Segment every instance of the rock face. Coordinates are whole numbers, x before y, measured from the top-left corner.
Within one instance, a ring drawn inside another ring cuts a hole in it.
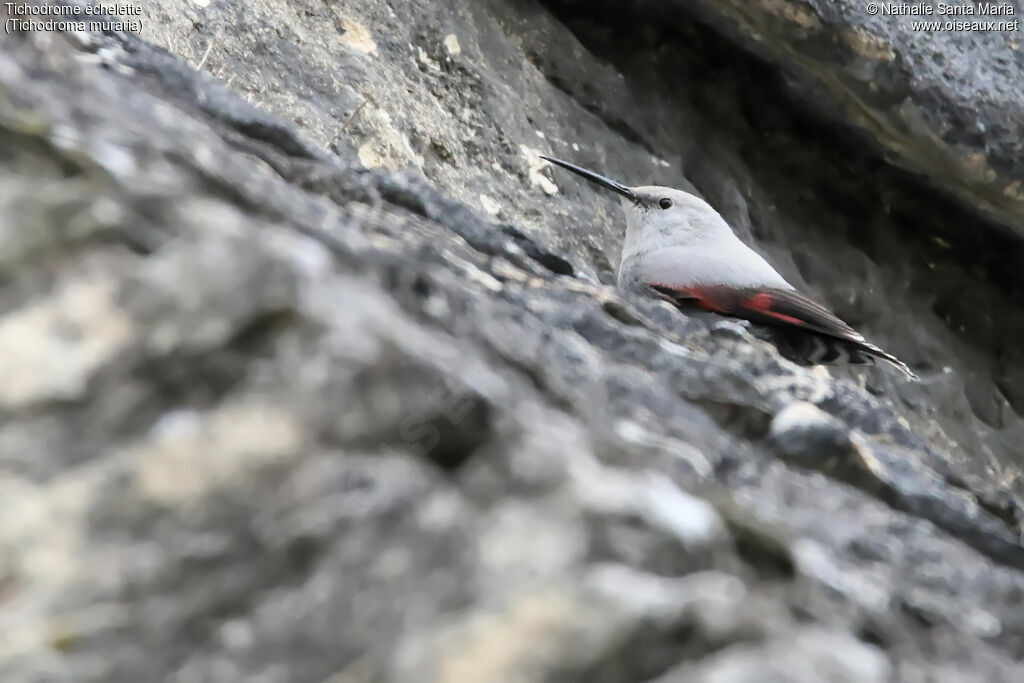
[[[1022,7],[1016,0],[992,3],[923,2],[919,3],[864,2],[845,0],[721,0],[671,1],[640,0],[629,9],[639,21],[649,26],[682,24],[699,17],[764,58],[782,67],[797,89],[822,112],[856,128],[894,163],[927,177],[932,183],[1021,236],[1024,232],[1024,165],[1021,160],[1024,149],[1024,69]],[[592,8],[594,4],[563,1],[557,4]],[[957,29],[956,24],[978,24],[978,28]]]
[[[1020,59],[1006,36],[991,45],[948,36],[931,46],[957,78],[935,85],[939,60],[914,61],[922,43],[901,44],[848,3],[590,3],[484,0],[306,3],[147,3],[146,36],[28,33],[5,38],[0,51],[0,464],[3,609],[0,678],[5,681],[1021,681],[1024,652],[1021,441],[1024,408],[1019,213],[1007,191],[1019,176],[1019,92],[970,109],[976,89],[1020,82]],[[536,156],[543,151],[574,159],[627,181],[687,186],[703,195],[791,280],[912,364],[924,380],[914,385],[883,371],[799,369],[743,325],[620,295],[610,286],[620,240],[618,207],[574,179],[550,175]],[[873,127],[849,115],[850,101],[868,102]],[[992,78],[967,83],[968,59]]]

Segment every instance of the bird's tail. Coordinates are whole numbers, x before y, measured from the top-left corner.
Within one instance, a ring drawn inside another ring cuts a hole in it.
[[[863,342],[859,347],[864,353],[876,359],[882,360],[899,370],[912,380],[919,380],[919,377],[903,362],[894,356],[867,342]]]
[[[896,357],[865,340],[840,339],[836,337],[813,334],[796,334],[793,330],[773,328],[768,331],[769,338],[785,357],[801,365],[864,364],[868,363],[875,364],[880,360],[894,367],[914,381],[919,379],[907,365]]]

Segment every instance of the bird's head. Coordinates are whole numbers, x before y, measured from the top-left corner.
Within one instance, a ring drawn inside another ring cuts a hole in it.
[[[626,217],[627,229],[624,247],[624,256],[640,250],[649,251],[660,247],[675,246],[713,245],[721,240],[736,239],[728,225],[714,209],[702,199],[685,191],[662,186],[644,186],[630,187],[589,170],[562,160],[541,156],[545,160],[562,167],[598,185],[618,194]]]

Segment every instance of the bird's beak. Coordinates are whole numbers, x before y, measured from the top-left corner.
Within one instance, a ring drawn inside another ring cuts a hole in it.
[[[568,162],[542,155],[540,155],[540,158],[564,168],[588,180],[622,195],[633,201],[637,201],[638,197],[632,189],[625,185],[589,170]]]

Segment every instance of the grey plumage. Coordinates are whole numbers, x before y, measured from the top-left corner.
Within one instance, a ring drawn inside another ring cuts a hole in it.
[[[741,241],[717,211],[702,199],[679,189],[656,186],[630,187],[572,163],[545,156],[541,157],[618,194],[626,219],[626,232],[618,275],[619,286],[630,289],[646,289],[682,308],[693,306],[779,328],[783,339],[779,347],[794,359],[808,364],[883,360],[913,378],[917,378],[905,363],[873,344],[823,306],[796,291],[765,259]]]

